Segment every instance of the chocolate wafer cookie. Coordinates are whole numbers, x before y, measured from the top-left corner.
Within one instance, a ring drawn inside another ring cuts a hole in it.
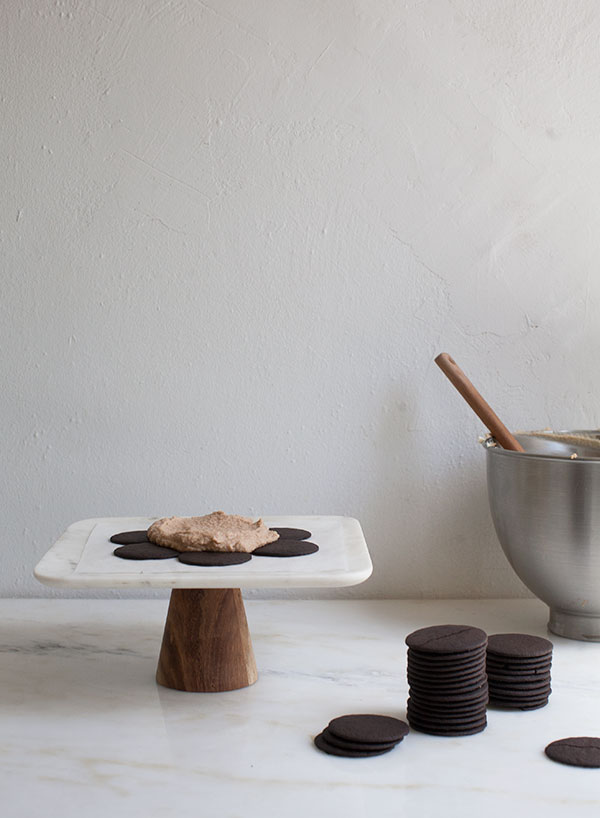
[[[369,757],[387,753],[403,740],[410,730],[405,722],[393,717],[376,714],[351,714],[334,718],[324,730],[314,738],[315,746],[322,751],[331,755],[347,757]]]
[[[417,630],[407,637],[407,672],[409,684],[409,697],[407,711],[408,723],[417,730],[438,735],[471,735],[486,728],[486,707],[488,699],[487,677],[485,669],[485,652],[487,637],[482,629],[461,625],[442,625]]]
[[[585,737],[571,737],[557,740],[546,746],[545,751],[546,756],[553,760],[566,765],[594,768],[600,767],[600,738],[584,736]]]
[[[510,633],[490,635],[486,655],[486,665],[488,676],[490,703],[496,706],[524,710],[536,709],[545,706],[551,693],[551,666],[553,645],[550,640],[530,634]]]
[[[343,757],[356,758],[361,758],[377,756],[390,752],[394,745],[385,749],[371,749],[353,750],[346,748],[342,748],[332,744],[327,740],[322,732],[314,738],[314,743],[317,748],[326,754]]]
[[[134,560],[160,560],[178,557],[179,553],[178,551],[154,544],[149,542],[137,542],[120,546],[113,551],[114,555],[123,559]]]
[[[115,534],[110,537],[110,542],[117,544],[123,544],[144,543],[149,542],[147,535],[147,529],[143,530],[137,530],[122,532]]]

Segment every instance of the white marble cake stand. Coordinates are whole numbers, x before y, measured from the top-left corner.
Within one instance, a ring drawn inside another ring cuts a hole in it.
[[[112,556],[115,545],[109,542],[110,533],[147,528],[157,518],[95,518],[73,523],[36,566],[34,573],[38,580],[51,586],[78,588],[172,588],[158,664],[156,678],[162,686],[193,692],[212,692],[236,689],[255,683],[258,676],[241,593],[241,588],[328,588],[354,585],[366,580],[372,572],[372,565],[360,523],[353,518],[321,516],[285,517],[262,517],[268,526],[303,528],[313,532],[311,539],[319,544],[320,550],[315,554],[291,558],[255,557],[244,564],[218,567],[187,566],[174,560],[144,561],[128,561]]]

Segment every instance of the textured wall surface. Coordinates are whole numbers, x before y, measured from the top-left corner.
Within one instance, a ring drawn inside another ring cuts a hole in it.
[[[0,406],[3,465],[0,595],[50,595],[32,576],[32,566],[71,521],[92,516],[210,512],[349,514],[362,520],[376,567],[372,579],[347,595],[418,596],[495,596],[525,594],[496,542],[487,507],[483,453],[476,443],[481,427],[432,362],[437,351],[451,351],[512,428],[600,426],[597,369],[600,235],[597,228],[600,181],[600,8],[595,0],[407,0],[154,0],[11,0],[0,5],[0,203],[2,388]]]

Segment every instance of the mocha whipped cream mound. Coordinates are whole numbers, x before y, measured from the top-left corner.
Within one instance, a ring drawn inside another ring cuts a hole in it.
[[[172,517],[159,519],[148,528],[147,536],[151,542],[183,552],[190,551],[217,551],[250,553],[261,546],[273,542],[279,538],[278,533],[269,529],[260,519],[256,521],[237,515],[228,515],[221,511],[216,511],[204,516],[194,517]]]

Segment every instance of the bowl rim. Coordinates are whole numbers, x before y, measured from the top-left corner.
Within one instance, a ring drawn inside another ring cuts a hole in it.
[[[572,463],[596,463],[600,462],[600,456],[596,457],[592,456],[580,456],[573,458],[555,455],[529,452],[521,452],[505,449],[501,447],[491,433],[488,432],[486,436],[480,439],[479,441],[487,453],[494,453],[498,455],[511,457],[539,459],[546,461],[556,461]],[[586,435],[595,435],[600,437],[600,429],[591,429],[549,430],[545,429],[542,431],[558,434]],[[517,438],[520,435],[527,435],[540,430],[532,430],[530,431],[519,431],[514,433]]]

